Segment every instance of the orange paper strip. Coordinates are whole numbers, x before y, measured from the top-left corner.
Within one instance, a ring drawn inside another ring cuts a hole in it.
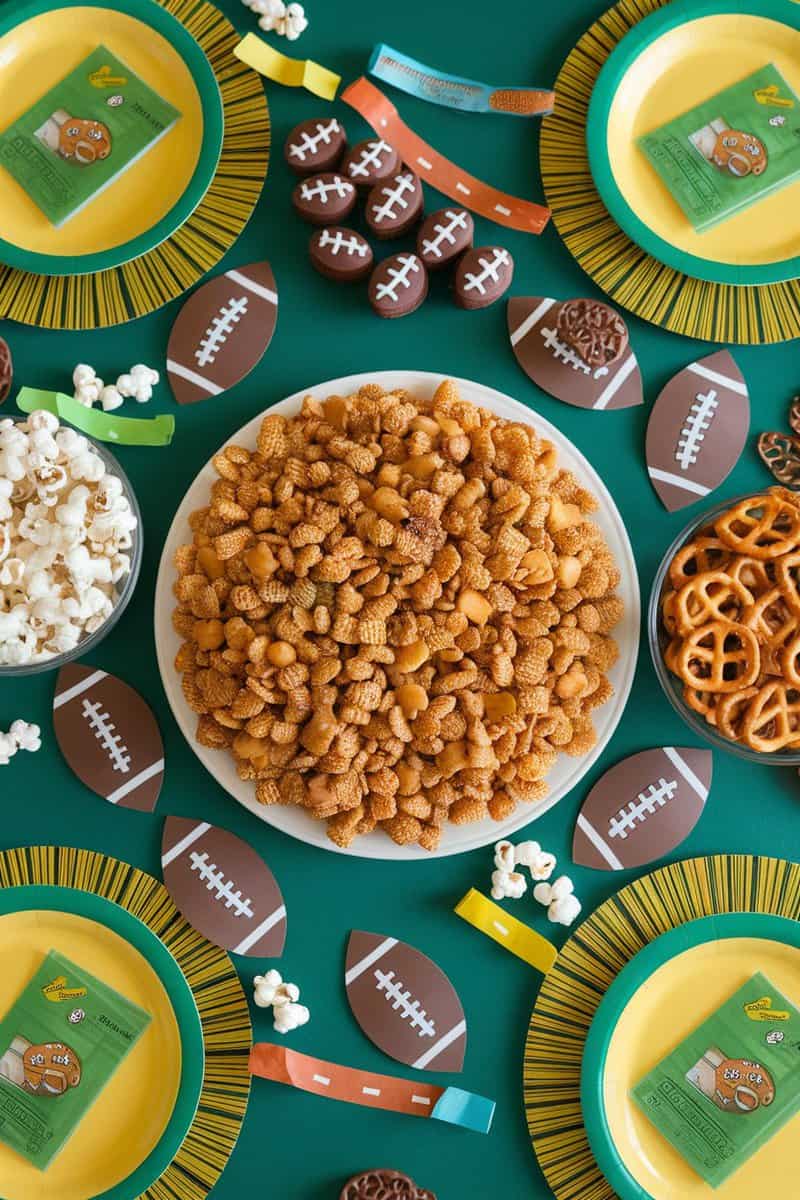
[[[548,208],[504,193],[470,175],[441,155],[420,138],[404,123],[388,98],[365,77],[360,77],[341,94],[341,98],[362,115],[379,135],[396,149],[406,164],[426,182],[447,196],[475,212],[501,225],[527,233],[540,234],[551,216]]]
[[[250,1073],[255,1075],[340,1101],[443,1121],[479,1132],[489,1133],[495,1106],[493,1101],[457,1088],[386,1076],[317,1059],[280,1045],[259,1042],[253,1046],[250,1055]]]

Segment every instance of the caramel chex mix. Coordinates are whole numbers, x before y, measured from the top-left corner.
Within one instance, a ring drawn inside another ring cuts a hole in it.
[[[610,632],[622,615],[617,566],[591,514],[596,499],[557,463],[556,450],[529,426],[504,420],[461,399],[453,382],[444,381],[430,401],[369,385],[349,397],[307,398],[298,416],[266,415],[254,451],[231,444],[214,458],[217,479],[206,507],[191,515],[193,542],[177,549],[174,626],[184,640],[175,660],[187,702],[198,715],[197,740],[234,754],[240,777],[253,781],[261,803],[299,805],[327,824],[329,837],[341,847],[379,826],[396,842],[436,849],[444,824],[506,818],[519,803],[534,804],[547,794],[546,776],[560,753],[582,756],[596,741],[591,712],[613,693],[606,674],[618,655]]]

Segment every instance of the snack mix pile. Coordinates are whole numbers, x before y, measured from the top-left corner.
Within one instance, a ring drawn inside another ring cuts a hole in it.
[[[800,748],[800,585],[796,571],[800,562],[800,495],[785,488],[777,487],[734,504],[674,555],[661,601],[662,626],[668,639],[663,656],[668,669],[682,681],[685,702],[726,738],[763,753]]]
[[[0,419],[0,665],[23,666],[71,651],[108,620],[118,600],[117,585],[129,574],[136,519],[119,478],[111,473],[89,442],[73,429],[60,426],[57,417],[46,411],[33,411],[24,423]]]
[[[546,776],[560,754],[583,756],[596,741],[591,712],[613,693],[606,674],[618,655],[610,632],[622,616],[617,567],[599,529],[589,518],[596,499],[557,463],[556,450],[526,425],[509,422],[462,400],[453,382],[444,381],[430,401],[369,385],[350,397],[306,398],[299,416],[266,415],[253,450],[231,444],[213,459],[218,476],[207,506],[192,515],[193,541],[176,552],[175,628],[184,640],[175,660],[188,704],[199,716],[196,739],[204,746],[230,750],[242,779],[253,779],[261,803],[298,805],[328,824],[328,835],[340,847],[379,826],[396,842],[436,849],[444,824],[506,818],[519,802],[533,804],[547,795]]]

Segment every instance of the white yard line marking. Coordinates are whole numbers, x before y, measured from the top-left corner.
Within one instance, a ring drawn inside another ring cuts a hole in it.
[[[247,935],[233,950],[233,953],[244,954],[254,945],[259,941],[262,936],[278,923],[286,917],[286,910],[285,906],[281,905],[258,926]]]
[[[92,687],[106,677],[107,673],[101,670],[97,670],[89,675],[82,681],[74,685],[63,692],[54,697],[53,708],[56,709],[67,703],[74,698]]]
[[[197,373],[173,360],[167,359],[167,371],[180,377],[194,384],[211,395],[218,395],[222,393],[224,389]]]
[[[708,796],[708,790],[682,757],[674,747],[663,747],[663,751],[689,785],[704,803]]]
[[[539,321],[556,302],[554,298],[544,298],[534,311],[523,321],[511,335],[511,345],[515,346],[522,340]]]
[[[718,373],[698,363],[691,363],[686,369],[691,372],[700,376],[729,390],[741,395],[748,396],[748,391],[746,385],[741,382]]]
[[[115,804],[120,800],[156,775],[163,771],[164,767],[164,759],[159,759],[150,766],[146,768],[118,788],[106,798],[110,803]]]
[[[466,1031],[466,1022],[462,1020],[421,1055],[412,1065],[415,1069],[423,1069]]]
[[[610,381],[592,406],[596,410],[604,410],[610,401],[637,366],[637,361],[632,353],[626,361],[622,364],[614,378]]]
[[[582,813],[576,818],[578,826],[612,869],[617,870],[624,869],[624,865],[615,854],[595,828],[588,821]]]
[[[209,823],[204,822],[200,822],[183,838],[170,849],[164,852],[162,856],[162,868],[168,865],[178,857],[190,846],[207,832],[211,827]]]
[[[236,270],[230,270],[225,273],[227,277],[266,301],[271,304],[277,306],[278,302],[278,298],[275,292],[256,283]]]
[[[648,472],[651,478],[671,485],[699,496],[705,496],[709,494],[710,489],[687,478],[681,477],[673,473],[662,470],[659,468],[648,466]]]
[[[365,971],[394,947],[398,940],[390,937],[385,939],[361,960],[353,965],[346,973],[345,978],[346,985],[348,985],[361,975]]]

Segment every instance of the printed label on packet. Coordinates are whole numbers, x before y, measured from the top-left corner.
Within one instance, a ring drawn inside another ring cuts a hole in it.
[[[666,1057],[632,1089],[631,1096],[655,1127],[710,1186],[718,1187],[800,1109],[800,1011],[761,974],[756,974]],[[763,1031],[763,1021],[781,1021],[783,1029]]]
[[[150,1015],[55,951],[51,951],[0,1023],[0,1140],[42,1170],[49,1165],[149,1024]],[[81,998],[81,1007],[59,1004]]]

